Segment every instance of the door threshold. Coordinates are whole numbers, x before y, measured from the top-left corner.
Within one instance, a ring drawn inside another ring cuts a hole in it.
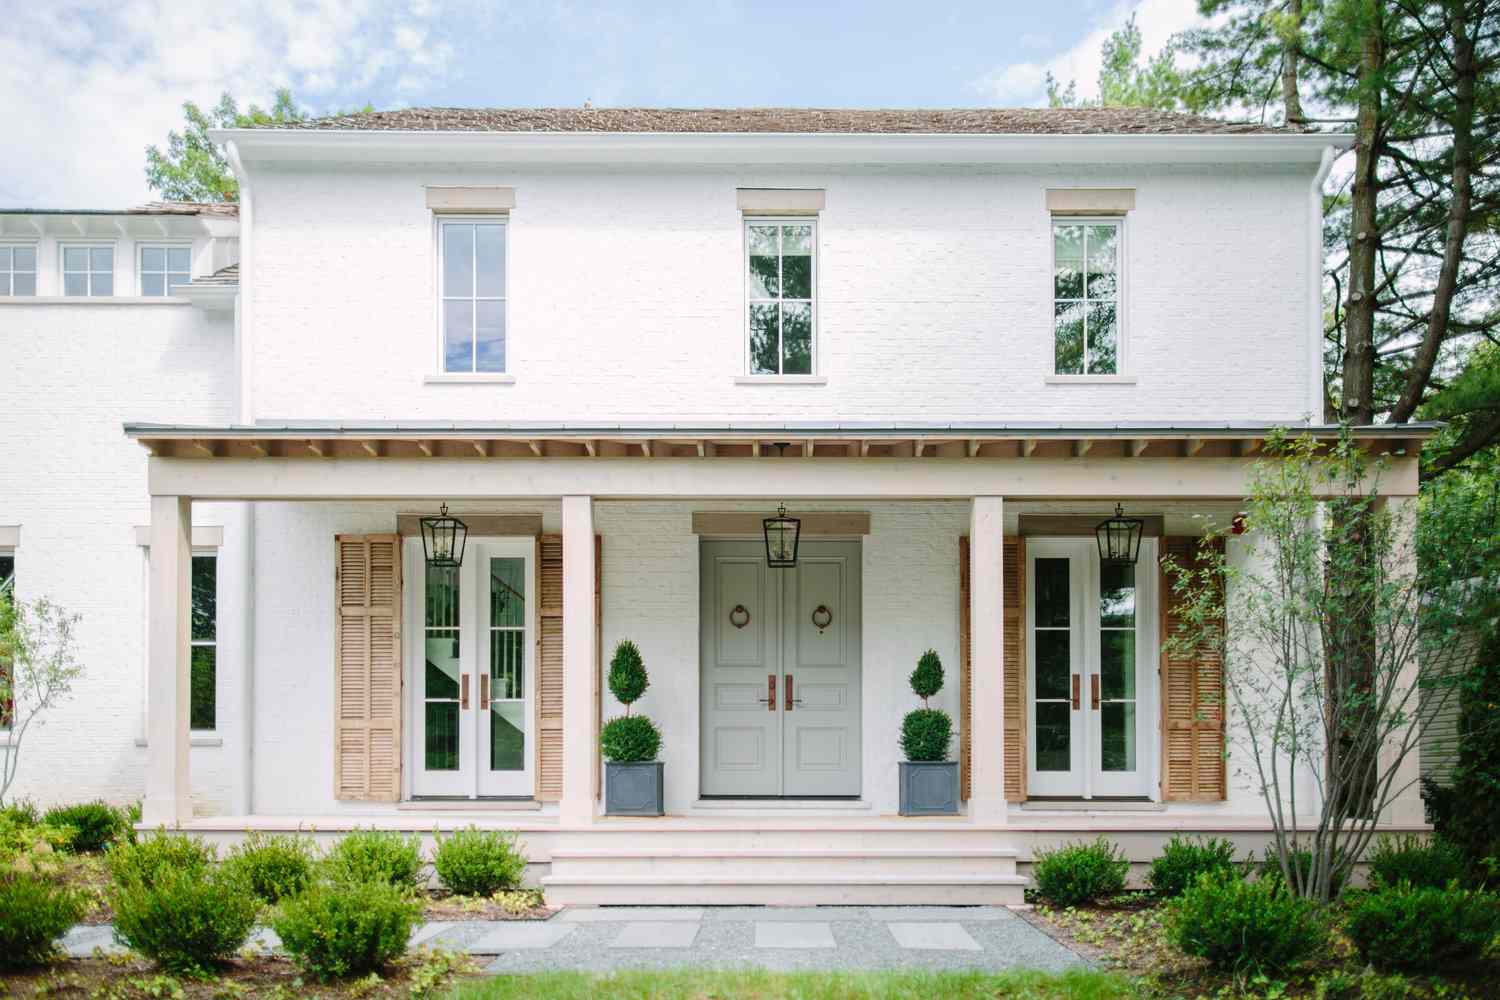
[[[1164,803],[1152,801],[1146,798],[1096,798],[1092,799],[1070,798],[1030,798],[1020,803],[1020,808],[1027,811],[1058,811],[1081,812],[1093,811],[1110,812],[1159,812],[1167,810]]]
[[[401,811],[455,811],[459,812],[540,811],[541,803],[530,797],[482,797],[478,798],[429,796],[411,798],[397,803],[397,809]]]
[[[805,798],[702,796],[694,804],[694,810],[783,810],[806,811],[868,811],[872,809],[872,803],[856,797]]]

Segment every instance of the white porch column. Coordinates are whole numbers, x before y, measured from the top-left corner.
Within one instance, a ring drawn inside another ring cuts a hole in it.
[[[592,824],[595,811],[593,775],[597,742],[593,718],[596,677],[596,632],[594,594],[595,558],[592,498],[588,496],[564,496],[561,501],[563,556],[563,786],[559,812],[564,825]]]
[[[970,716],[972,750],[970,816],[977,823],[1004,823],[1007,816],[1004,796],[1003,499],[997,496],[977,496],[972,499],[970,534],[971,695]]]
[[[1392,787],[1396,792],[1381,818],[1383,822],[1407,826],[1421,825],[1426,822],[1425,810],[1420,791],[1420,746],[1416,746],[1400,761]],[[1416,533],[1417,519],[1417,498],[1413,496],[1387,497],[1384,503],[1392,518],[1393,554],[1403,573],[1414,575],[1417,571]],[[1397,681],[1403,692],[1414,689],[1421,679],[1420,651],[1414,642],[1409,658],[1402,668]],[[1391,766],[1397,754],[1397,747],[1392,745],[1381,749],[1381,771]],[[1411,738],[1409,726],[1394,730],[1394,739]],[[1409,712],[1416,713],[1420,702],[1414,695],[1407,705]]]
[[[191,516],[191,497],[152,495],[150,528],[146,786],[142,822],[148,825],[174,825],[191,817],[189,766],[189,720]]]

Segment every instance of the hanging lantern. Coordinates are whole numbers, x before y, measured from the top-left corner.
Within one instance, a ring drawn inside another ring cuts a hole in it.
[[[1101,565],[1134,565],[1137,561],[1144,523],[1140,518],[1125,518],[1122,504],[1117,503],[1114,516],[1100,523],[1095,529]]]
[[[790,568],[796,566],[800,531],[800,519],[786,517],[786,508],[784,503],[779,505],[777,515],[763,520],[767,559],[767,565],[772,568]]]
[[[468,527],[458,518],[449,516],[447,506],[444,502],[437,517],[423,517],[420,522],[425,557],[428,565],[436,567],[459,567],[462,563]]]

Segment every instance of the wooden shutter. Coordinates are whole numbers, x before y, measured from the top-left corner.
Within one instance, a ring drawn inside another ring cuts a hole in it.
[[[602,727],[602,692],[604,684],[602,673],[603,654],[602,637],[602,536],[595,535],[594,585],[594,602],[596,659],[594,675],[594,696],[593,731],[596,742]],[[603,772],[600,755],[597,751],[593,754],[593,786],[596,800],[602,796]]]
[[[541,801],[559,801],[562,791],[563,759],[563,579],[562,536],[541,535],[537,541],[536,570],[538,575],[537,678],[534,705],[536,724],[536,800]]]
[[[1019,536],[1003,540],[1002,570],[1003,574],[1004,709],[1004,794],[1007,801],[1019,802],[1026,798],[1026,645],[1024,632],[1026,587],[1025,580],[1025,540]]]
[[[1165,641],[1185,628],[1178,597],[1172,593],[1172,578],[1163,568],[1160,572],[1161,633],[1163,644],[1160,671],[1162,735],[1162,798],[1169,801],[1219,801],[1226,798],[1226,777],[1222,652],[1214,641],[1203,641],[1190,651],[1169,653]],[[1198,571],[1205,567],[1197,537],[1171,536],[1162,540],[1162,555],[1185,567]],[[1212,542],[1220,556],[1225,549],[1222,537]]]
[[[960,703],[960,798],[965,801],[970,800],[972,788],[972,714],[971,707],[972,685],[971,658],[970,554],[968,537],[959,537],[959,681]]]
[[[396,534],[336,535],[335,736],[334,761],[336,799],[393,802],[401,796],[401,555],[399,538]]]

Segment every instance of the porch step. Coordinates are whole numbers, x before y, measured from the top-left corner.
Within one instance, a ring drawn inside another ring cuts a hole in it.
[[[870,877],[923,874],[932,877],[1014,876],[1016,870],[1017,851],[1002,849],[846,848],[812,849],[762,848],[650,849],[614,848],[551,851],[552,875],[579,878],[597,875],[660,875],[708,877],[736,873],[752,874],[756,872],[788,877],[831,876]]]
[[[1022,903],[1026,878],[1016,875],[956,876],[870,874],[774,875],[753,872],[735,875],[601,875],[590,877],[544,876],[541,881],[549,906],[586,905],[1006,905]]]

